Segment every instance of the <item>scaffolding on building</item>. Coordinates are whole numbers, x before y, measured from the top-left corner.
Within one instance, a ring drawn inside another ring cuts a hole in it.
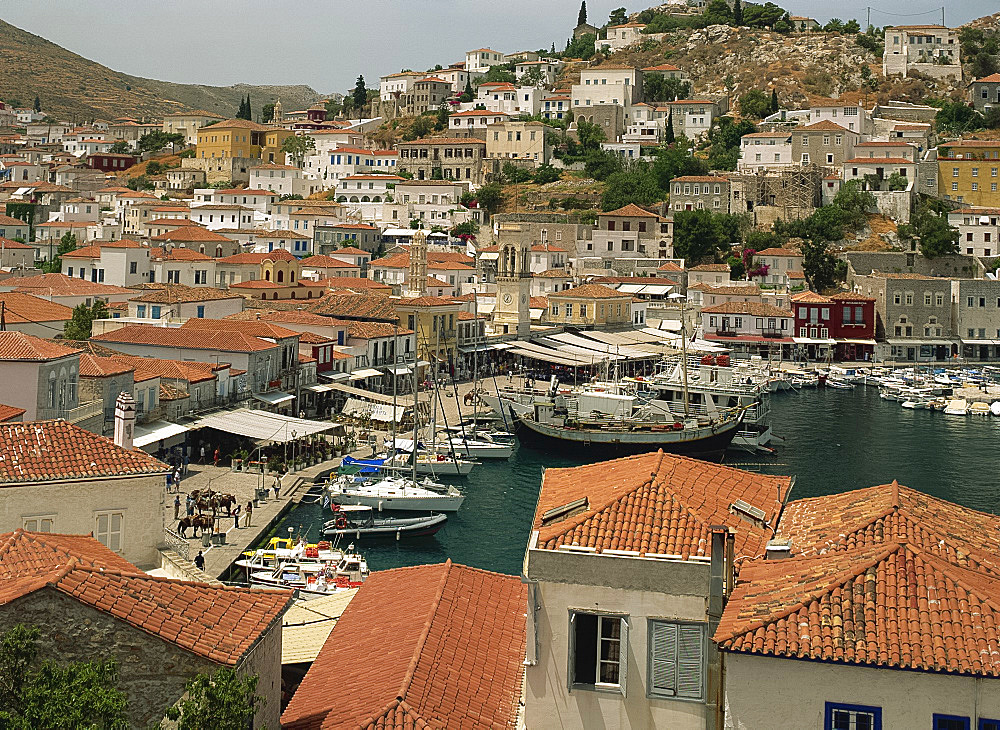
[[[818,165],[809,165],[767,169],[756,172],[737,173],[729,175],[733,193],[733,211],[751,213],[756,224],[773,222],[776,218],[786,221],[805,219],[821,204],[822,182],[828,169]]]

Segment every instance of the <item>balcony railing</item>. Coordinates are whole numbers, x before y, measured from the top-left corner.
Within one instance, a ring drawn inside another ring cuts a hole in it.
[[[766,328],[761,330],[761,336],[765,337],[778,338],[785,336],[785,332],[779,329],[773,328]]]
[[[70,423],[78,423],[99,416],[103,416],[103,401],[97,400],[83,403],[76,407],[71,409],[49,408],[43,408],[38,410],[38,419],[63,419]]]

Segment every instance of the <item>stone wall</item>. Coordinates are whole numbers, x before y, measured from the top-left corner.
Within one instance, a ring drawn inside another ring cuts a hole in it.
[[[6,631],[18,623],[40,627],[42,631],[38,646],[40,658],[50,658],[60,663],[116,658],[119,668],[119,687],[128,694],[129,726],[141,729],[160,718],[167,707],[175,703],[184,692],[184,684],[198,673],[215,671],[219,666],[77,601],[51,588],[44,588],[0,608],[0,631]]]
[[[849,266],[848,284],[853,286],[853,277],[868,275],[874,270],[890,273],[913,273],[931,276],[943,276],[965,278],[982,278],[984,269],[982,264],[976,257],[957,254],[930,259],[918,254],[891,251],[889,252],[848,252],[846,256]]]

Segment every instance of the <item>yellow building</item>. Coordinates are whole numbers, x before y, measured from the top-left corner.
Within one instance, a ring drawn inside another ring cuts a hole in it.
[[[457,321],[461,303],[448,298],[431,296],[412,297],[393,300],[401,325],[414,332],[416,336],[418,357],[433,363],[437,361],[439,370],[453,366],[457,361]]]
[[[631,295],[623,293],[599,284],[586,284],[567,290],[548,294],[549,308],[548,320],[550,324],[597,328],[626,326],[631,325]]]
[[[938,144],[938,188],[939,194],[950,199],[969,205],[995,208],[1000,207],[1000,140],[964,139]]]
[[[196,155],[197,159],[219,159],[234,158],[259,159],[267,163],[284,164],[285,156],[281,149],[284,140],[294,133],[290,131],[241,119],[231,119],[198,129]]]

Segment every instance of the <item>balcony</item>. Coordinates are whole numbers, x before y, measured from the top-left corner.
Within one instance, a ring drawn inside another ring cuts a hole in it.
[[[725,337],[733,337],[737,336],[737,331],[730,329],[715,329],[715,335]]]
[[[761,336],[767,338],[778,338],[785,337],[786,333],[780,329],[770,328],[763,328],[760,333]]]
[[[103,405],[103,401],[96,400],[84,403],[74,408],[69,409],[53,408],[43,408],[38,410],[37,414],[37,418],[41,420],[50,419],[62,419],[75,424],[99,416],[103,418],[104,409]]]

